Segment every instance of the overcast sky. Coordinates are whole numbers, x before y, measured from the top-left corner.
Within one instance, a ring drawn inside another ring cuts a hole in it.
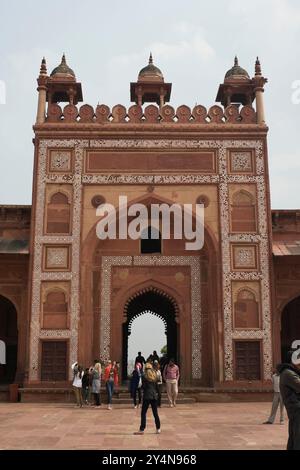
[[[148,63],[149,50],[153,52],[154,63],[162,69],[166,81],[173,83],[171,102],[174,106],[186,104],[192,107],[197,103],[208,107],[213,105],[219,84],[223,81],[225,73],[233,64],[233,57],[237,54],[241,65],[253,76],[256,55],[260,57],[264,74],[269,80],[265,90],[266,117],[269,128],[269,160],[271,183],[272,208],[300,208],[299,178],[300,174],[299,125],[300,104],[292,104],[293,83],[300,78],[300,4],[299,0],[198,0],[109,0],[54,0],[50,2],[9,0],[0,0],[0,84],[6,86],[6,104],[0,104],[0,204],[31,204],[31,192],[33,152],[32,140],[37,101],[36,82],[42,56],[46,56],[49,73],[60,61],[62,53],[66,53],[67,61],[82,83],[84,101],[95,106],[99,103],[129,105],[129,82],[136,80],[139,70]]]
[[[265,92],[266,114],[269,127],[269,151],[272,203],[272,208],[300,208],[299,176],[300,172],[300,154],[298,147],[300,105],[292,104],[293,82],[300,79],[300,2],[296,0],[253,0],[249,2],[237,0],[164,0],[140,1],[134,0],[112,0],[108,2],[99,0],[54,0],[50,2],[1,0],[0,55],[0,79],[6,84],[6,104],[0,104],[0,151],[1,158],[0,203],[30,204],[33,154],[32,139],[37,100],[36,81],[42,56],[46,56],[49,73],[59,62],[64,51],[69,63],[82,83],[85,102],[95,106],[100,103],[129,105],[129,83],[137,78],[138,71],[146,64],[151,49],[156,64],[162,69],[166,80],[173,83],[171,104],[176,106],[184,103],[192,107],[196,104],[213,105],[219,83],[223,82],[224,74],[232,65],[234,54],[238,55],[241,65],[253,76],[255,56],[259,55],[265,76],[269,79]]]

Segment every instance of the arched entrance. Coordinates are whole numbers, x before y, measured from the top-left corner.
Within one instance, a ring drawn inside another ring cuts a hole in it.
[[[3,342],[5,346],[5,364],[0,364],[0,383],[13,383],[15,379],[17,364],[18,335],[17,324],[17,313],[14,304],[8,299],[0,295],[0,341],[2,341],[2,349],[4,349]]]
[[[213,386],[224,379],[223,372],[223,313],[221,301],[221,277],[219,245],[211,228],[205,225],[205,244],[200,252],[186,252],[185,247],[185,240],[162,240],[160,250],[151,246],[150,255],[143,252],[141,240],[99,240],[96,235],[96,220],[86,236],[82,246],[81,261],[81,318],[79,330],[79,360],[85,364],[92,363],[93,359],[99,357],[110,358],[120,361],[123,380],[127,373],[124,361],[128,356],[128,340],[129,324],[128,309],[123,306],[130,303],[132,296],[140,295],[142,289],[153,286],[173,298],[178,306],[174,328],[177,344],[176,357],[181,366],[181,383],[187,385]],[[150,193],[129,201],[128,207],[135,203],[142,203],[146,205],[165,203],[170,205],[174,202],[156,193]],[[133,319],[147,310],[155,311],[146,301],[141,309],[137,309],[136,315],[132,314]],[[168,332],[173,328],[169,325]]]
[[[281,323],[281,355],[282,361],[286,361],[286,354],[291,348],[292,342],[295,340],[300,340],[300,296],[287,303],[282,312]]]
[[[178,313],[178,307],[176,302],[173,298],[163,291],[154,287],[149,287],[138,292],[129,298],[125,305],[124,311],[124,315],[127,319],[123,326],[122,362],[122,375],[123,379],[127,379],[128,349],[128,338],[131,333],[131,327],[133,322],[138,316],[142,315],[146,312],[150,312],[162,319],[165,326],[165,332],[167,339],[167,353],[168,357],[174,357],[177,362],[179,361],[178,353],[179,351],[179,330],[179,325],[177,321]],[[153,338],[153,349],[156,349],[155,338]]]

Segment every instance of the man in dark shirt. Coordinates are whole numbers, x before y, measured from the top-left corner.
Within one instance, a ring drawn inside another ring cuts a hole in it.
[[[287,450],[300,450],[300,372],[299,355],[297,351],[289,351],[287,359],[288,359],[287,363],[282,364],[279,366],[280,378],[280,391],[289,419],[289,436],[287,446]]]
[[[137,363],[140,363],[142,367],[142,369],[145,363],[146,363],[145,359],[141,354],[141,352],[138,352],[138,355],[135,360],[135,367]]]

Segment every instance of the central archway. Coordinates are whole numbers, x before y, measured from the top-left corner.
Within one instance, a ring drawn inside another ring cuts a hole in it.
[[[124,316],[126,320],[123,324],[122,364],[122,375],[123,379],[127,379],[128,351],[128,338],[131,333],[131,327],[134,320],[138,317],[148,312],[158,317],[164,322],[165,332],[167,339],[167,353],[168,357],[174,357],[177,362],[179,361],[179,343],[178,345],[179,338],[178,307],[176,301],[168,294],[164,291],[152,286],[150,286],[137,292],[128,299],[124,308]],[[153,345],[153,349],[155,349],[155,339]]]

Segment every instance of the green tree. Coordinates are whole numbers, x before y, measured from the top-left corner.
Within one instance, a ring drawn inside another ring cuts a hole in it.
[[[162,347],[160,351],[162,355],[167,355],[167,345],[166,345]]]

